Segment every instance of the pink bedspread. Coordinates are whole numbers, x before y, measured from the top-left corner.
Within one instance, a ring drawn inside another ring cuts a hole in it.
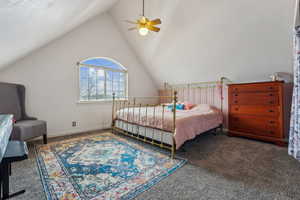
[[[175,140],[177,149],[186,141],[192,139],[200,134],[216,127],[222,123],[222,115],[220,111],[214,107],[206,104],[200,104],[190,110],[176,110],[176,121]],[[116,118],[127,122],[148,127],[160,129],[165,131],[172,132],[173,130],[173,113],[165,108],[163,113],[162,105],[155,107],[147,107],[149,108],[143,107],[127,108],[119,110],[116,114]]]

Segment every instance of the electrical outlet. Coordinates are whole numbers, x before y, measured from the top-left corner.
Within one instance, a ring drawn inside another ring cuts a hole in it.
[[[102,129],[106,129],[110,127],[111,126],[111,122],[106,120],[102,120],[101,122],[102,126]]]
[[[72,127],[76,127],[77,126],[77,122],[76,121],[72,121]]]
[[[102,129],[105,129],[105,121],[103,119],[102,124]]]
[[[106,128],[110,128],[111,126],[111,121],[109,120],[107,121],[106,122]]]

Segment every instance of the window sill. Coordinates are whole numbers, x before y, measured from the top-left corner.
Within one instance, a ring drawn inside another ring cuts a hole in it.
[[[104,100],[96,100],[82,101],[81,100],[76,103],[78,104],[90,104],[105,103],[110,103],[114,100],[110,99],[106,99]]]
[[[99,104],[104,103],[112,103],[113,101],[113,99],[102,99],[100,100],[80,100],[76,103],[79,104],[96,104],[101,103]],[[117,99],[114,101],[124,101],[128,99],[124,98],[122,99]]]

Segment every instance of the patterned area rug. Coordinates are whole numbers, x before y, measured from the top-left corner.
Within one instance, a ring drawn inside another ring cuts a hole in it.
[[[142,144],[133,142],[110,133],[106,133],[96,136],[84,137],[62,141],[36,147],[37,156],[37,160],[47,199],[49,200],[60,199],[66,200],[71,199],[87,200],[114,199],[132,199],[175,171],[177,169],[184,165],[186,161],[178,158],[173,160],[166,154],[147,148]]]

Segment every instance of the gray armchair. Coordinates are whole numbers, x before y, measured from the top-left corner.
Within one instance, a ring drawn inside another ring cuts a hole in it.
[[[0,82],[0,114],[13,114],[16,121],[14,125],[11,137],[12,140],[19,140],[24,141],[36,137],[43,136],[44,145],[47,143],[47,126],[46,122],[33,117],[29,117],[26,113],[25,108],[25,86],[17,84],[5,83]]]

